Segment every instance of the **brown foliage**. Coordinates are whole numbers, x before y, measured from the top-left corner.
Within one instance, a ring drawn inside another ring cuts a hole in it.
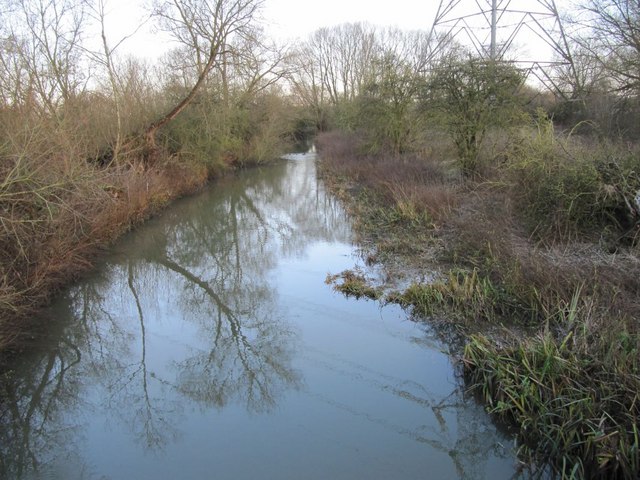
[[[130,167],[114,167],[102,170],[87,164],[75,164],[71,172],[64,173],[61,162],[47,161],[44,168],[33,162],[3,158],[4,179],[0,193],[0,254],[1,258],[0,295],[0,351],[18,345],[20,337],[24,334],[28,316],[50,299],[52,294],[71,279],[91,268],[96,253],[124,232],[145,219],[174,198],[197,190],[208,180],[205,168],[168,161],[153,170]]]
[[[385,206],[394,208],[408,220],[415,220],[424,214],[430,221],[441,222],[456,205],[456,187],[449,179],[449,174],[442,163],[418,154],[406,154],[401,156],[368,154],[363,151],[364,142],[359,137],[338,132],[328,132],[320,135],[317,140],[317,146],[322,155],[323,165],[334,173],[345,177],[378,195]]]
[[[480,188],[464,199],[455,216],[450,217],[444,235],[449,246],[451,259],[461,264],[478,268],[481,273],[503,288],[507,294],[505,300],[511,299],[514,309],[519,307],[525,320],[543,321],[556,313],[559,305],[568,304],[577,290],[589,301],[594,313],[598,312],[599,318],[620,319],[625,323],[632,318],[640,318],[640,303],[637,298],[640,291],[640,261],[630,252],[607,253],[597,245],[584,242],[546,245],[534,242],[521,222],[513,205],[514,201],[504,193],[484,186]]]

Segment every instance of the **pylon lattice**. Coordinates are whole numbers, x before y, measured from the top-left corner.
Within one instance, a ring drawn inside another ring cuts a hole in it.
[[[547,88],[559,94],[567,95],[558,74],[573,76],[575,72],[566,35],[554,0],[441,0],[436,15],[431,32],[433,44],[432,51],[435,56],[454,41],[467,47],[480,58],[496,61],[510,62],[525,70]],[[536,51],[531,51],[533,45]]]

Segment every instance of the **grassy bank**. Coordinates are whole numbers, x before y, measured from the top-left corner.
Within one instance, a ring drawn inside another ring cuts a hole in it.
[[[640,474],[638,419],[640,412],[640,377],[638,354],[640,350],[640,258],[636,193],[640,188],[640,154],[633,146],[601,143],[557,134],[549,121],[541,119],[504,139],[495,133],[479,155],[478,176],[466,179],[456,168],[454,147],[432,131],[430,148],[421,153],[402,156],[370,155],[358,136],[338,133],[325,134],[318,139],[324,175],[334,190],[344,197],[355,215],[362,239],[372,243],[370,261],[384,261],[401,256],[407,263],[436,271],[433,281],[412,284],[407,290],[387,295],[386,300],[412,306],[418,316],[447,319],[467,335],[466,347],[460,356],[469,387],[481,395],[491,412],[518,425],[521,459],[536,465],[544,465],[562,478],[637,478]],[[347,285],[348,293],[362,283],[345,274],[334,278]]]
[[[7,147],[0,155],[0,353],[6,356],[27,346],[32,335],[35,315],[58,291],[72,280],[92,268],[92,263],[104,248],[121,235],[165,207],[176,198],[197,192],[209,182],[237,168],[265,161],[254,156],[242,157],[194,156],[166,151],[150,166],[136,150],[120,155],[119,161],[106,164],[77,157],[69,157],[60,150],[34,155],[34,149],[23,155]],[[271,148],[269,155],[275,158],[282,144]]]
[[[73,167],[66,170],[59,161],[33,161],[27,158],[5,157],[2,162],[3,172],[0,188],[0,217],[3,227],[0,232],[2,276],[0,286],[0,349],[3,353],[20,348],[28,337],[32,314],[48,302],[54,293],[73,278],[89,269],[96,254],[120,235],[156,212],[177,197],[198,191],[208,180],[207,170],[201,165],[184,163],[168,158],[150,170],[132,165],[104,168],[74,162]]]

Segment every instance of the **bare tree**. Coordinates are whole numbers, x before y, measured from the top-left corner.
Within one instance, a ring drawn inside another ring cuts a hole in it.
[[[174,119],[189,105],[206,82],[208,76],[215,67],[220,65],[231,51],[230,43],[234,37],[243,37],[251,34],[256,14],[264,0],[159,0],[154,6],[154,16],[159,19],[161,27],[172,35],[174,39],[185,48],[192,57],[198,75],[196,80],[186,94],[170,111],[147,127],[144,134],[149,159],[153,159],[157,152],[156,137],[158,131]]]
[[[228,102],[232,96],[236,104],[241,106],[257,94],[267,89],[285,76],[288,70],[285,60],[288,55],[287,49],[261,40],[264,36],[261,30],[256,29],[254,34],[245,36],[237,42],[231,52],[225,57],[225,61],[218,69],[226,92],[225,100]]]
[[[11,25],[11,34],[14,39],[23,39],[13,45],[21,47],[17,52],[21,57],[28,74],[29,89],[37,96],[39,106],[43,107],[50,116],[57,118],[60,105],[79,93],[82,88],[85,77],[84,73],[79,67],[81,56],[82,27],[85,14],[82,4],[73,0],[21,0]]]
[[[572,64],[561,63],[555,67],[555,75],[560,91],[569,92],[568,98],[575,100],[584,100],[594,93],[606,91],[610,89],[607,72],[603,65],[593,54],[596,48],[590,40],[586,39],[581,39],[581,41],[576,43],[571,54],[572,60]]]
[[[587,28],[587,32],[581,40],[582,44],[607,71],[615,82],[615,91],[640,93],[640,3],[636,0],[587,0],[582,5],[582,10],[585,15],[580,22]]]
[[[93,19],[99,27],[101,51],[90,51],[89,56],[99,67],[105,71],[108,82],[108,88],[114,108],[116,121],[116,127],[115,138],[110,156],[112,161],[117,162],[122,145],[124,135],[123,102],[123,91],[125,88],[119,76],[116,61],[116,51],[122,44],[130,38],[144,25],[144,21],[140,23],[135,31],[120,38],[112,45],[106,35],[107,0],[87,0],[87,9],[89,17]]]
[[[289,79],[293,92],[300,102],[311,108],[314,113],[317,127],[323,129],[326,125],[328,107],[344,106],[358,97],[375,76],[376,64],[382,48],[383,32],[373,26],[361,23],[348,23],[328,28],[321,28],[311,35],[308,40],[298,47],[290,58],[293,66]]]
[[[327,122],[327,114],[326,107],[329,102],[329,96],[323,85],[321,68],[315,59],[315,53],[309,44],[303,44],[289,57],[290,67],[288,78],[291,88],[292,93],[299,103],[308,107],[312,111],[316,128],[319,130],[324,130]]]
[[[0,39],[0,100],[3,106],[9,106],[14,109],[25,106],[29,100],[29,76],[27,66],[24,61],[24,56],[20,53],[26,51],[26,46],[24,40],[9,33],[6,37]]]
[[[337,104],[343,100],[353,100],[359,93],[364,83],[371,73],[372,63],[378,47],[377,31],[374,27],[356,22],[355,24],[344,24],[329,28],[321,28],[312,35],[306,45],[307,54],[310,54],[317,68],[320,81],[332,104]]]
[[[360,92],[371,75],[373,61],[376,54],[377,46],[376,29],[368,24],[357,23],[355,24],[347,24],[337,27],[336,35],[338,69],[344,99],[353,100]]]
[[[300,102],[309,107],[314,112],[317,128],[322,129],[326,127],[328,112],[334,112],[336,120],[345,128],[355,128],[377,126],[372,133],[376,144],[392,145],[393,152],[399,153],[416,140],[420,126],[415,117],[417,95],[425,78],[429,63],[436,60],[429,47],[431,37],[424,31],[405,32],[396,28],[381,29],[365,24],[355,23],[320,29],[298,48],[291,61],[297,66],[289,79],[294,93]]]

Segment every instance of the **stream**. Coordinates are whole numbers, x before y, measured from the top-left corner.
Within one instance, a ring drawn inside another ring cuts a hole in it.
[[[67,289],[44,315],[46,327],[37,347],[21,356],[11,372],[0,379],[0,479],[154,479],[519,479],[512,436],[499,429],[474,399],[465,394],[463,382],[456,373],[447,346],[427,323],[415,321],[398,306],[346,298],[324,283],[326,276],[361,264],[350,222],[339,201],[329,194],[317,178],[315,153],[289,155],[275,165],[245,171],[220,181],[201,194],[182,200],[119,241],[91,274]]]

